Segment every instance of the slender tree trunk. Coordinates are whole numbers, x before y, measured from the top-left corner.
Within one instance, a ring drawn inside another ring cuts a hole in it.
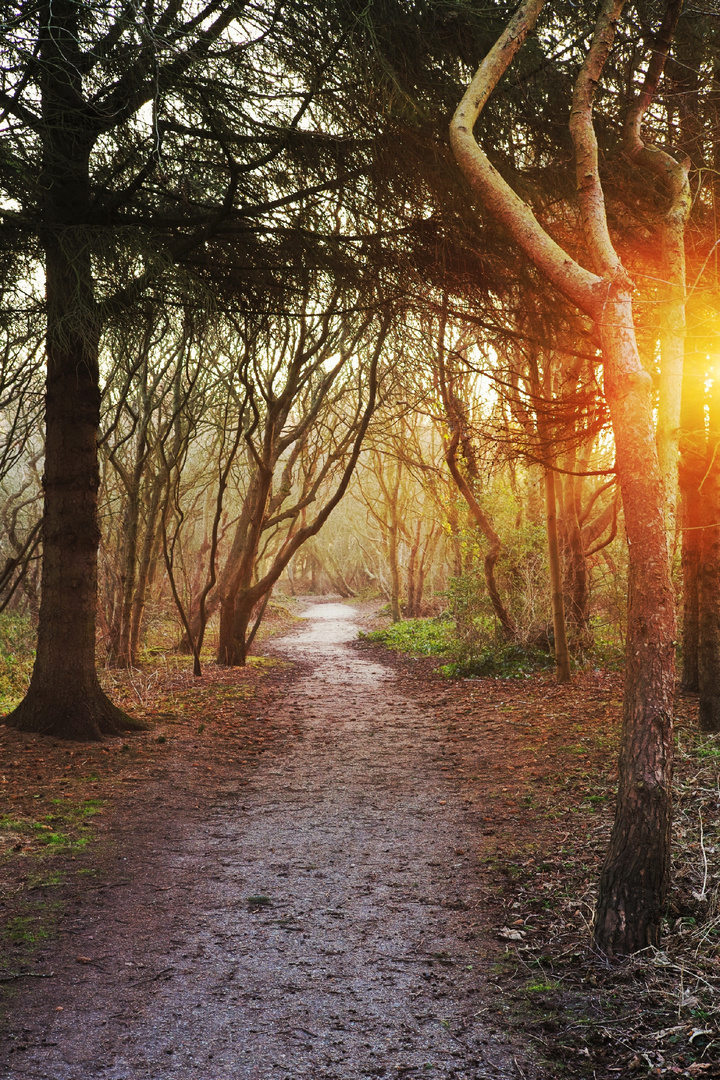
[[[545,471],[546,511],[546,521],[551,587],[557,682],[561,684],[571,682],[570,658],[566,634],[561,567],[557,528],[555,473],[549,466]]]
[[[415,618],[418,614],[417,588],[418,582],[418,556],[420,545],[420,537],[422,521],[419,517],[416,523],[415,534],[412,540],[408,559],[407,582],[407,599],[406,610],[408,618]]]
[[[502,551],[501,542],[489,519],[480,506],[468,483],[459,468],[456,456],[457,446],[461,435],[457,426],[452,438],[446,447],[445,456],[451,474],[468,507],[468,516],[485,538],[489,546],[484,558],[484,576],[489,597],[495,614],[500,624],[503,635],[506,639],[512,641],[517,639],[517,631],[513,618],[502,600],[495,577],[495,567]]]
[[[143,624],[148,592],[154,577],[153,570],[157,561],[159,547],[158,524],[163,481],[163,477],[157,476],[153,482],[150,497],[146,505],[146,515],[144,533],[139,558],[136,589],[134,593],[130,624],[130,634],[128,650],[131,666],[136,666],[143,632]]]
[[[698,677],[700,730],[707,732],[720,732],[720,383],[715,379],[710,403],[709,434],[706,470],[698,492],[702,502],[703,528],[701,532],[697,586],[699,615],[698,620]]]
[[[133,489],[129,492],[127,511],[124,522],[125,541],[122,556],[122,595],[117,635],[112,642],[109,658],[110,662],[120,668],[132,667],[133,663],[131,652],[131,633],[133,608],[136,589],[140,500],[140,476],[133,476]]]
[[[400,573],[398,559],[398,525],[394,522],[388,526],[388,558],[391,581],[391,597],[390,595],[392,621],[397,624],[401,619],[400,592],[401,594]],[[391,507],[391,515],[395,511]]]
[[[556,477],[556,486],[560,487],[559,530],[563,567],[563,587],[570,652],[592,647],[593,637],[590,625],[590,602],[589,577],[583,536],[579,518],[579,503],[581,495],[580,477],[566,476],[563,481]],[[570,464],[573,469],[578,465],[574,455]]]
[[[707,439],[705,429],[704,365],[700,344],[693,335],[689,340],[685,358],[681,420],[679,483],[681,499],[682,538],[681,542],[683,587],[682,688],[696,693],[699,689],[698,653],[699,647],[699,581],[701,561],[702,531],[704,516],[703,498],[700,488],[707,466]]]

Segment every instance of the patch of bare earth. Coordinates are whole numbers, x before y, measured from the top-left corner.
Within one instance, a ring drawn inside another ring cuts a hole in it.
[[[350,646],[358,631],[352,609],[343,604],[320,604],[308,610],[305,627],[275,642],[273,650],[293,664],[259,673],[211,672],[195,687],[187,678],[152,732],[117,744],[75,750],[4,732],[2,750],[22,776],[13,786],[17,842],[10,846],[11,883],[5,894],[11,951],[5,965],[6,1019],[0,1059],[6,1080],[140,1080],[258,1080],[291,1078],[430,1077],[464,1080],[536,1076],[535,1067],[509,1038],[496,960],[512,927],[484,928],[497,912],[498,867],[478,861],[478,836],[492,855],[501,839],[529,821],[529,807],[518,816],[516,775],[497,737],[473,719],[479,754],[472,780],[463,774],[443,704],[448,692],[420,669],[399,674],[374,655]],[[82,825],[68,813],[66,848],[51,861],[60,881],[28,884],[44,816],[30,802],[56,812],[64,799],[80,808],[92,796],[108,813],[92,844],[80,845]],[[21,932],[31,892],[56,911],[29,951]],[[466,706],[451,687],[453,725]],[[38,768],[35,792],[26,759]],[[54,778],[66,752],[71,766]],[[478,702],[467,701],[468,725]],[[520,754],[516,769],[533,768]]]

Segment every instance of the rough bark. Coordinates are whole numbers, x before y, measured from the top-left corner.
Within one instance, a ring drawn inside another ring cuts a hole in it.
[[[77,5],[58,2],[53,14],[48,8],[42,37],[44,154],[43,159],[43,240],[45,251],[47,321],[46,348],[47,358],[42,590],[36,659],[27,696],[4,721],[13,728],[73,739],[95,739],[140,725],[114,706],[101,689],[95,669],[99,469],[97,443],[100,415],[99,364],[99,327],[93,291],[93,276],[85,224],[90,216],[89,156],[95,137],[79,107],[81,87],[75,64],[77,47]]]
[[[654,437],[651,384],[634,347],[630,291],[621,287],[600,326],[606,363],[606,391],[615,435],[617,462],[630,553],[625,688],[616,818],[601,875],[595,926],[595,942],[609,955],[625,955],[658,943],[670,875],[670,840],[672,817],[672,784],[675,609],[669,570],[664,515],[664,492]]]
[[[484,204],[502,221],[527,255],[560,291],[594,319],[601,341],[605,366],[605,388],[611,414],[630,553],[626,674],[617,812],[601,878],[594,934],[597,946],[609,955],[627,954],[658,942],[669,877],[672,763],[672,701],[674,670],[674,598],[670,580],[664,518],[664,495],[653,426],[650,379],[640,363],[635,337],[631,298],[632,285],[615,251],[607,227],[592,114],[594,97],[612,42],[623,3],[606,0],[601,6],[592,42],[575,87],[570,127],[575,149],[579,205],[587,249],[598,271],[594,274],[579,265],[545,233],[530,210],[495,171],[471,134],[478,114],[540,13],[542,0],[526,0],[479,68],[452,120],[450,137],[457,160]]]

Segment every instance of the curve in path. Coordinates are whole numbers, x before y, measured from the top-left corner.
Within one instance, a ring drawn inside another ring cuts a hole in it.
[[[275,652],[302,663],[303,672],[280,705],[303,730],[287,752],[257,770],[241,794],[227,790],[212,819],[175,835],[172,856],[156,837],[155,857],[166,861],[161,889],[184,889],[185,902],[162,909],[162,897],[128,936],[121,928],[133,899],[132,887],[110,904],[92,928],[92,947],[105,957],[133,955],[123,972],[107,961],[66,977],[58,990],[64,1008],[53,1016],[44,1037],[11,1058],[6,1080],[317,1080],[353,1080],[374,1076],[472,1080],[520,1076],[503,1036],[487,1027],[488,995],[473,912],[481,885],[468,853],[474,845],[472,816],[435,763],[439,730],[432,712],[402,694],[391,670],[347,647],[358,631],[352,608],[327,602],[305,610],[306,626],[274,643]],[[154,947],[163,936],[162,959]]]

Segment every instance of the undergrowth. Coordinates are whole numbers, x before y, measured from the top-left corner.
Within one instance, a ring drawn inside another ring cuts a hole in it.
[[[382,644],[389,648],[412,654],[444,656],[449,656],[454,643],[454,622],[446,618],[439,617],[426,619],[410,619],[395,623],[386,628],[366,633],[360,631],[359,636],[360,640],[370,643]]]
[[[498,976],[507,978],[505,998],[512,1023],[535,1043],[552,1076],[592,1080],[643,1076],[720,1077],[720,828],[720,740],[699,734],[693,725],[682,722],[678,738],[674,792],[673,874],[660,948],[649,948],[620,963],[610,963],[589,946],[600,861],[607,845],[612,819],[612,785],[603,784],[597,775],[587,777],[588,788],[572,823],[566,811],[564,842],[558,850],[539,854],[528,847],[503,852],[503,932],[508,947]],[[588,815],[593,796],[608,805],[591,808],[602,816],[596,826]],[[557,788],[545,796],[561,806],[565,799]]]
[[[442,674],[454,678],[496,677],[521,678],[534,672],[554,665],[552,654],[531,645],[511,644],[504,642],[489,642],[478,651],[469,650],[466,642],[457,636],[455,620],[445,615],[431,618],[408,619],[379,630],[359,634],[360,640],[384,645],[390,649],[416,655],[430,655],[446,661],[440,668]]]
[[[35,632],[30,617],[13,613],[5,612],[0,615],[0,715],[7,713],[15,707],[25,694],[29,681],[34,660]]]

